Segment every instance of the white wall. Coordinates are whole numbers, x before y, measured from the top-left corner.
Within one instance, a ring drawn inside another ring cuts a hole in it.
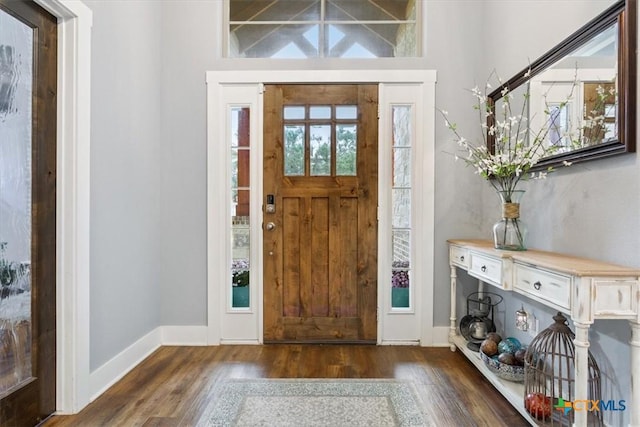
[[[93,10],[92,55],[91,190],[91,218],[90,367],[92,372],[160,324],[160,252],[162,231],[160,225],[161,119],[162,87],[160,77],[161,56],[160,35],[160,10],[154,2],[129,1],[124,2],[87,1],[87,5]]]
[[[426,1],[427,24],[426,67],[437,70],[436,103],[437,108],[445,111],[459,124],[474,123],[478,115],[471,107],[473,99],[467,89],[483,83],[477,81],[482,58],[483,42],[482,35],[485,29],[483,2],[469,1]],[[444,119],[437,111],[436,116],[435,177],[435,241],[434,326],[448,326],[450,301],[447,239],[463,236],[479,238],[490,236],[480,230],[482,214],[481,195],[484,185],[462,161],[455,161],[454,156],[458,148],[449,131],[444,125]],[[479,126],[467,126],[467,138],[481,138]]]
[[[162,172],[162,205],[159,213],[162,230],[161,280],[159,289],[161,301],[161,320],[163,325],[206,325],[207,278],[206,261],[207,250],[206,245],[206,97],[205,72],[215,67],[215,32],[221,25],[214,21],[216,5],[219,1],[187,1],[162,1],[162,67],[161,89],[163,96],[161,115],[163,125],[161,158]]]

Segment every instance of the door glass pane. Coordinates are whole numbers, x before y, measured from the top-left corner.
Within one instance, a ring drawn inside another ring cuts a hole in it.
[[[336,118],[339,119],[357,119],[357,106],[352,106],[346,105],[344,106],[336,106]]]
[[[411,107],[409,106],[395,105],[392,109],[393,131],[393,143],[394,147],[411,146]]]
[[[31,350],[31,233],[32,225],[31,216],[32,170],[31,166],[32,142],[32,127],[33,33],[32,29],[0,10],[0,398],[11,388],[32,377]]]
[[[317,125],[310,127],[310,160],[311,176],[326,176],[331,175],[331,125]]]
[[[231,149],[231,184],[232,188],[245,187],[249,187],[250,159],[250,151],[247,149]]]
[[[392,307],[397,308],[407,308],[410,306],[409,302],[410,274],[410,230],[393,230],[392,235],[393,244],[392,279]]]
[[[232,261],[231,270],[232,308],[250,308],[250,231],[249,216],[235,216],[232,221]],[[239,191],[239,198],[248,197],[248,191]]]
[[[393,187],[411,187],[411,149],[408,147],[394,147],[393,152]]]
[[[236,149],[232,149],[231,152],[231,187],[233,188],[237,188],[238,186],[238,150]]]
[[[411,250],[410,241],[411,234],[409,230],[393,230],[392,235],[392,254],[393,258],[392,265],[392,308],[406,308],[410,307],[409,291],[411,282],[410,259]]]
[[[393,189],[392,192],[393,214],[393,228],[409,228],[411,223],[410,213],[411,205],[411,190],[407,189]]]
[[[353,124],[354,125],[336,125],[336,175],[342,175],[355,176],[357,173],[357,125]]]
[[[231,139],[230,143],[231,151],[230,159],[231,179],[231,243],[232,262],[231,267],[231,308],[250,308],[249,292],[250,288],[250,246],[251,241],[250,228],[250,143],[250,109],[246,107],[234,107],[230,109],[231,117]]]
[[[330,119],[331,117],[331,106],[311,106],[310,109],[310,118],[313,119]]]
[[[303,106],[285,106],[284,109],[284,119],[287,120],[301,120],[305,118],[305,107]]]
[[[284,125],[284,174],[288,176],[301,176],[305,175],[305,127],[300,125]]]

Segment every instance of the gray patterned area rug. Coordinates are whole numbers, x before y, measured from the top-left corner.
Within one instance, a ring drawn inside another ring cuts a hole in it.
[[[382,379],[348,379],[342,380],[310,379],[260,379],[254,380],[238,379],[222,382],[214,394],[214,398],[208,405],[197,425],[202,427],[223,426],[245,426],[312,427],[329,426],[333,427],[352,426],[382,427],[391,426],[426,426],[421,401],[411,383],[406,381]]]

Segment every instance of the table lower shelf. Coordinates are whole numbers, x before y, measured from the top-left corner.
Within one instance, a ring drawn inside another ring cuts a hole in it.
[[[524,407],[524,385],[520,383],[504,380],[496,376],[485,364],[480,357],[479,353],[473,351],[467,348],[467,342],[461,335],[456,335],[453,339],[453,343],[476,367],[489,381],[509,402],[533,427],[538,425],[534,418],[528,413]]]

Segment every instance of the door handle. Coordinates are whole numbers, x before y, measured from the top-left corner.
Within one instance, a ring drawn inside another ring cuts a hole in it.
[[[268,231],[272,231],[276,228],[276,224],[273,222],[267,222],[265,225],[265,229]]]

